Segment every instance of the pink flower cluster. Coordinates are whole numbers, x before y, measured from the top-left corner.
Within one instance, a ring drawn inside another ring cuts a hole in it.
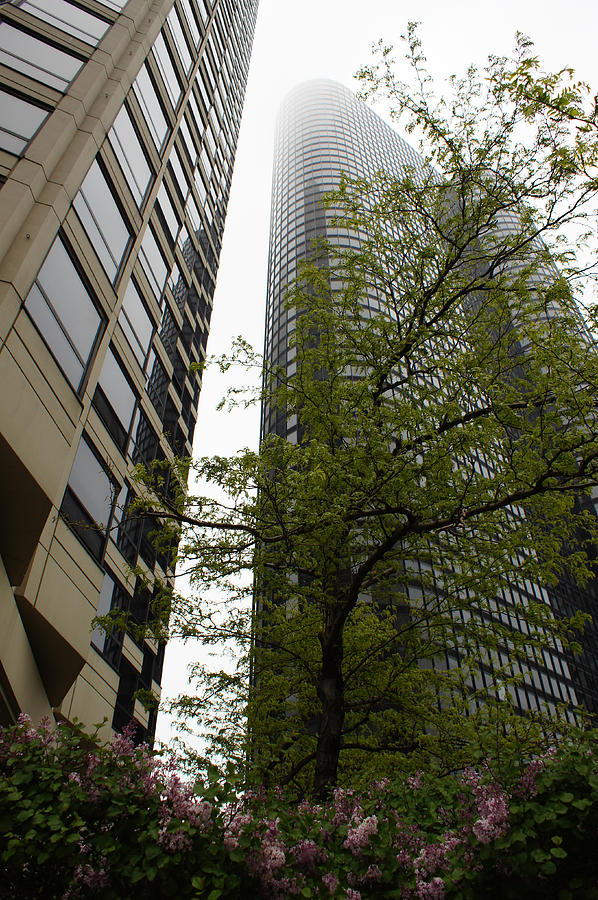
[[[466,770],[463,777],[463,781],[472,787],[479,817],[474,822],[472,828],[473,833],[480,843],[487,844],[493,839],[503,836],[508,828],[509,807],[506,795],[500,786],[495,783],[486,784],[482,782],[480,774],[472,770]]]
[[[344,848],[350,850],[354,856],[359,856],[364,848],[368,846],[371,836],[378,833],[378,820],[375,815],[364,818],[355,828],[349,828],[347,837],[344,842]]]

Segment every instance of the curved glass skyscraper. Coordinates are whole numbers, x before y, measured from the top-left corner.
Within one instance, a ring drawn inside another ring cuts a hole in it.
[[[295,349],[289,343],[297,311],[285,304],[286,290],[297,276],[300,262],[312,256],[313,242],[324,237],[336,247],[357,247],[363,235],[336,226],[333,222],[336,210],[323,208],[321,200],[327,192],[338,186],[343,172],[349,177],[369,177],[381,169],[391,175],[400,174],[406,165],[424,174],[423,160],[399,135],[345,87],[332,81],[318,80],[305,83],[292,91],[282,106],[277,128],[274,162],[265,344],[265,353],[267,361],[293,375],[296,366]],[[471,688],[492,688],[494,666],[512,665],[514,673],[520,675],[520,683],[512,686],[514,703],[523,711],[546,707],[552,711],[558,702],[572,707],[582,702],[594,710],[594,688],[583,674],[584,665],[580,666],[556,643],[543,649],[543,658],[521,663],[510,659],[507,647],[501,648],[494,657],[479,661],[479,670],[472,674]],[[527,582],[507,587],[501,596],[490,602],[493,616],[515,628],[525,628],[507,611],[532,599],[555,606],[558,592],[549,593],[545,587]],[[262,438],[273,432],[291,441],[298,440],[296,416],[287,417],[284,410],[265,401],[262,411]],[[568,585],[570,608],[592,602],[589,593]],[[413,583],[409,589],[410,601],[417,603],[419,560],[409,560],[409,567],[413,572]],[[363,301],[365,315],[379,314],[381,309],[373,291]],[[448,652],[441,665],[456,667],[459,659]],[[587,671],[595,657],[590,649],[585,655]]]

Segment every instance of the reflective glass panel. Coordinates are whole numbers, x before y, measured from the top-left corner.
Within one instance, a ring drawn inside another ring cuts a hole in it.
[[[69,486],[94,521],[103,528],[107,527],[113,502],[115,498],[113,485],[106,471],[85,439],[81,438],[69,480]]]
[[[168,23],[178,52],[183,65],[184,72],[188,74],[192,60],[188,45],[184,35],[183,31],[177,11],[174,6],[166,19]]]
[[[159,301],[161,297],[168,270],[165,260],[150,227],[148,227],[139,251],[139,258],[142,264],[157,300]]]
[[[25,306],[72,386],[78,391],[102,324],[102,319],[61,240],[57,237],[25,302]]]
[[[162,183],[158,192],[157,198],[166,223],[173,243],[175,242],[180,228],[180,224],[172,205],[171,201],[164,183]]]
[[[109,23],[63,0],[21,0],[18,7],[48,22],[55,27],[83,41],[96,45],[109,27]]]
[[[48,111],[32,104],[21,98],[0,90],[0,148],[14,154],[21,154],[34,134],[48,115]]]
[[[114,280],[130,237],[128,230],[106,179],[97,162],[94,161],[73,203],[79,217],[101,262],[110,278]]]
[[[99,383],[104,393],[126,432],[128,433],[136,402],[136,397],[131,387],[111,349],[109,349],[99,379]]]
[[[153,53],[164,81],[167,92],[175,109],[182,92],[182,88],[175,71],[174,66],[162,34],[159,34],[154,43],[153,48]]]
[[[57,90],[64,92],[83,64],[81,60],[4,22],[0,22],[0,63],[12,68]]]
[[[195,45],[199,44],[200,34],[197,23],[190,4],[188,0],[180,0],[180,4],[182,9],[192,36]]]
[[[123,106],[116,119],[109,133],[109,139],[125,176],[137,205],[141,205],[152,176],[151,170],[127,109]]]
[[[161,150],[168,128],[166,120],[148,71],[145,64],[141,69],[133,85],[134,91],[142,110],[144,117],[153,140],[158,151]]]
[[[133,282],[129,280],[118,320],[125,335],[142,368],[143,368],[153,333],[153,323]]]

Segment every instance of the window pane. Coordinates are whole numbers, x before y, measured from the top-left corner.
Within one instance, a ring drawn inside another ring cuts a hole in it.
[[[32,104],[21,98],[0,90],[0,148],[15,154],[22,153],[28,142],[48,115],[48,111]]]
[[[136,402],[136,397],[131,387],[111,349],[109,349],[99,379],[99,384],[123,427],[128,434]]]
[[[109,133],[109,139],[136,202],[140,206],[152,177],[152,173],[126,107],[123,107],[117,117]]]
[[[169,53],[162,34],[159,34],[154,43],[153,48],[153,53],[164,81],[167,92],[175,109],[182,92],[182,88],[177,76]]]
[[[133,85],[135,92],[156,147],[160,151],[166,135],[168,126],[157,95],[145,64],[140,71]]]
[[[110,576],[106,574],[104,576],[96,613],[98,617],[107,615],[112,606],[112,599],[114,587],[114,582]],[[97,625],[93,630],[91,638],[91,643],[103,652],[106,639],[106,631]]]
[[[0,22],[0,62],[24,74],[60,91],[65,91],[71,81],[83,65],[82,61],[4,22]]]
[[[114,280],[130,237],[129,232],[107,182],[97,162],[94,161],[75,199],[73,204],[96,252],[109,277]]]
[[[109,27],[108,23],[89,13],[63,0],[20,0],[19,7],[26,10],[31,14],[48,22],[54,26],[83,41],[96,45]]]
[[[84,372],[84,365],[69,340],[57,316],[35,283],[27,297],[26,308],[55,356],[71,385],[78,391]]]
[[[78,390],[101,327],[102,319],[60,239],[56,238],[52,247],[25,302],[25,306],[63,370],[72,386]]]
[[[184,205],[189,189],[189,186],[184,171],[177,148],[173,145],[169,158],[169,164],[175,177],[175,182],[179,190]]]
[[[199,42],[200,34],[195,17],[192,11],[191,5],[188,0],[180,0],[181,7],[192,35],[193,40],[196,46]]]
[[[162,183],[158,192],[157,197],[160,209],[166,222],[173,245],[174,244],[180,228],[180,224],[171,202],[169,195],[164,183]]]
[[[125,335],[142,368],[143,368],[153,333],[153,323],[133,282],[129,280],[118,320]]]
[[[79,445],[69,480],[69,486],[94,521],[103,528],[107,527],[115,492],[114,487],[104,468],[84,438],[82,438]]]
[[[139,251],[139,259],[140,259],[158,303],[161,297],[168,270],[162,254],[150,227],[148,227]]]
[[[183,30],[176,9],[173,7],[167,18],[168,23],[178,52],[183,65],[184,73],[188,73],[192,61],[187,42],[184,36]]]

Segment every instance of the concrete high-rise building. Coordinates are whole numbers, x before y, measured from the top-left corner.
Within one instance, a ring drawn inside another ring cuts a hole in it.
[[[285,292],[298,274],[300,262],[313,256],[313,241],[324,237],[335,247],[358,248],[363,234],[338,227],[333,221],[338,212],[322,207],[321,198],[339,185],[342,171],[350,177],[371,177],[379,170],[398,175],[408,166],[423,173],[423,160],[392,128],[341,84],[320,79],[297,87],[288,97],[281,108],[277,129],[274,163],[265,342],[265,355],[268,362],[292,375],[296,370],[295,349],[290,342],[297,310],[285,304]],[[513,673],[525,676],[512,688],[514,702],[522,711],[546,708],[553,712],[557,703],[571,708],[582,702],[592,711],[598,711],[598,685],[595,674],[596,654],[592,644],[597,632],[589,631],[581,658],[573,659],[556,640],[543,650],[543,658],[520,662],[510,658],[507,647],[500,648],[494,658],[497,665],[512,664]],[[509,610],[525,604],[529,599],[550,604],[556,611],[571,612],[580,607],[590,609],[595,602],[595,584],[584,591],[569,583],[551,589],[528,582],[514,583],[491,603],[498,621],[509,622]],[[261,436],[274,433],[291,441],[301,440],[295,415],[288,418],[284,410],[265,402],[262,411]],[[472,688],[493,687],[493,661],[488,657],[472,676]],[[385,315],[374,291],[363,302],[365,316]],[[408,589],[414,604],[421,593],[417,576],[419,560],[408,561],[413,580]],[[442,664],[454,668],[460,661],[449,653]],[[515,617],[511,616],[515,627],[523,627]]]
[[[0,722],[12,722],[22,710],[37,720],[47,714],[92,724],[106,719],[105,736],[135,717],[139,737],[151,739],[156,719],[133,696],[142,687],[158,696],[164,646],[127,634],[91,632],[92,617],[120,607],[141,625],[152,615],[152,584],[168,583],[171,562],[150,540],[155,524],[121,516],[135,492],[133,465],[190,453],[201,377],[190,365],[204,359],[217,268],[258,4],[256,0],[17,0],[1,4],[0,30]]]

